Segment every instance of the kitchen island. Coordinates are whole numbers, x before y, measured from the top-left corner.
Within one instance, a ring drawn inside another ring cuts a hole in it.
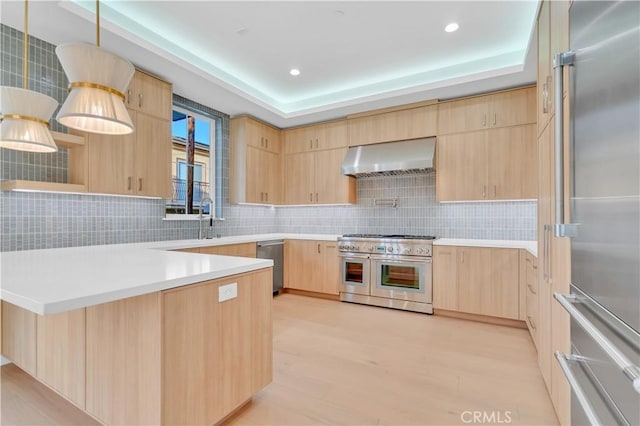
[[[246,402],[272,380],[272,260],[267,260],[164,251],[154,243],[103,246],[2,253],[0,257],[2,312],[2,355],[104,424],[212,424],[220,421]]]

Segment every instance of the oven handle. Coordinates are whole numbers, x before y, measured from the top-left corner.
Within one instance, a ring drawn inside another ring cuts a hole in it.
[[[380,256],[372,255],[371,258],[372,261],[382,261],[392,263],[432,263],[432,257],[427,257],[419,258],[404,256],[392,256],[394,257],[386,256]]]
[[[370,258],[369,255],[365,254],[358,254],[342,253],[338,253],[338,257],[342,258],[346,258],[357,259],[367,260]]]

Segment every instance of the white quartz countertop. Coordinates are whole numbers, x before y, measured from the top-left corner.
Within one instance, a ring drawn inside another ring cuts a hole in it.
[[[177,287],[274,266],[272,260],[177,252],[169,251],[176,249],[245,243],[278,239],[300,239],[336,241],[339,235],[295,234],[260,234],[197,240],[166,241],[9,252],[0,253],[0,299],[41,315],[53,314]]]
[[[166,241],[11,252],[0,253],[0,299],[41,315],[53,314],[177,287],[274,266],[272,260],[177,252],[170,250],[283,239],[337,241],[339,235],[273,233],[275,234],[244,235],[211,239]],[[513,248],[525,249],[537,256],[537,243],[532,241],[455,239],[436,239],[433,245],[447,245]]]
[[[511,248],[524,249],[537,257],[537,241],[506,240],[492,240],[470,239],[458,239],[442,238],[434,240],[434,245],[453,246],[481,247],[500,248]]]

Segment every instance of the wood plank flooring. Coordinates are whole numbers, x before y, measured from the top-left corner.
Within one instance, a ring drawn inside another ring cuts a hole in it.
[[[274,298],[274,381],[253,398],[253,402],[228,421],[228,425],[445,425],[469,423],[475,410],[493,417],[492,424],[503,423],[527,425],[556,425],[557,420],[537,366],[537,356],[527,330],[367,306],[358,305],[285,294]]]
[[[8,364],[1,367],[0,386],[1,393],[0,404],[0,424],[5,425],[99,425],[99,423],[53,391],[33,378],[13,364]]]
[[[255,396],[252,402],[225,423],[232,425],[449,425],[470,423],[475,410],[492,417],[491,424],[556,425],[557,421],[538,369],[534,347],[526,330],[455,319],[331,301],[284,293],[274,299],[274,381]],[[1,424],[97,424],[92,419],[14,366],[2,366],[2,403]]]

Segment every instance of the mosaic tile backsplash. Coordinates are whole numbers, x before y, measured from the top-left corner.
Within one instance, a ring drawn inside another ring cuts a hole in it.
[[[212,233],[224,236],[284,232],[341,234],[359,232],[427,234],[441,237],[533,240],[536,236],[536,203],[528,201],[484,203],[440,204],[435,201],[435,173],[428,174],[359,178],[358,183],[358,204],[354,206],[274,207],[230,205],[228,201],[228,166],[229,162],[228,115],[195,104],[222,119],[221,179],[222,187],[221,202],[224,221],[216,222]],[[196,221],[164,221],[165,200],[143,199],[126,197],[40,193],[0,192],[1,251],[6,251],[197,238],[198,226]],[[67,182],[67,153],[63,150],[56,154],[30,154],[0,149],[0,180],[17,179]],[[30,88],[47,94],[62,102],[66,94],[67,81],[54,53],[55,46],[32,37],[30,41]],[[22,86],[22,32],[0,24],[1,62],[0,82],[4,85]],[[376,198],[399,198],[398,208],[373,205]],[[64,131],[53,119],[52,129]],[[191,101],[175,96],[183,104]]]

